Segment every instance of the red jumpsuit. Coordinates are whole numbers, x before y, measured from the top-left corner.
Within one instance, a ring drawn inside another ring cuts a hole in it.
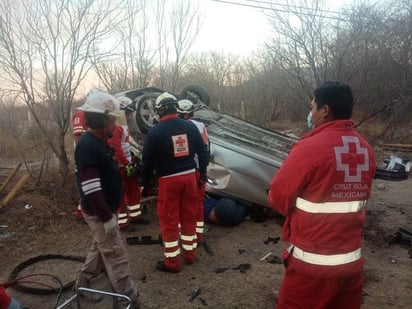
[[[116,126],[112,133],[112,137],[108,141],[109,145],[113,147],[115,151],[115,159],[118,163],[121,176],[123,192],[122,201],[118,211],[118,220],[119,228],[125,228],[132,222],[142,219],[142,213],[140,205],[140,187],[137,181],[136,177],[127,177],[125,166],[131,162],[131,151],[129,141],[129,132],[127,126],[116,125]]]
[[[75,147],[77,143],[81,136],[85,133],[87,128],[84,113],[84,111],[78,110],[73,114],[72,119],[72,128],[74,139],[74,145]],[[80,199],[76,210],[76,217],[80,218],[80,219],[84,217],[81,210]]]
[[[150,181],[154,168],[158,173],[158,188],[159,192],[157,206],[160,226],[164,248],[164,266],[168,269],[176,272],[180,270],[180,244],[183,250],[183,257],[186,264],[192,264],[196,258],[195,246],[196,232],[196,221],[197,207],[193,206],[193,201],[197,201],[198,191],[198,182],[196,176],[196,163],[194,159],[194,154],[198,154],[199,164],[199,172],[205,175],[208,163],[208,152],[198,129],[189,121],[180,118],[175,114],[166,114],[161,117],[159,123],[150,129],[145,140],[142,156],[142,182],[144,187],[150,187]],[[178,225],[180,221],[181,226],[180,235]]]
[[[193,246],[197,247],[199,243],[203,242],[204,219],[204,202],[205,190],[206,184],[203,184],[198,190],[198,201],[197,199],[198,204],[196,218],[197,218],[196,225],[196,239]],[[207,132],[205,125],[201,122],[192,119],[188,119],[195,124],[199,131],[205,144],[207,145],[207,149],[209,149],[209,140]],[[196,160],[197,170],[199,167],[198,159],[196,154],[194,159]],[[197,176],[200,177],[199,171]]]
[[[286,216],[281,238],[291,245],[284,253],[286,269],[278,300],[277,308],[359,308],[361,303],[363,259],[361,252],[362,242],[362,232],[365,216],[365,205],[370,196],[371,186],[376,168],[376,164],[372,148],[353,128],[353,122],[349,120],[335,120],[319,126],[296,143],[281,167],[271,181],[268,202],[273,208]]]

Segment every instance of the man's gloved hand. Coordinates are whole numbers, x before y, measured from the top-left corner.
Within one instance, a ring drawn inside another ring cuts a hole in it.
[[[104,223],[104,227],[105,231],[108,236],[113,236],[116,234],[116,230],[118,230],[119,229],[116,216],[112,216],[112,218],[108,221]]]
[[[201,187],[206,184],[208,180],[207,175],[206,173],[200,173],[199,177],[198,182],[199,187]]]
[[[153,194],[153,192],[151,188],[151,187],[146,186],[144,187],[143,188],[141,192],[141,197],[144,198],[150,196],[154,195]]]
[[[135,171],[135,167],[133,163],[128,163],[125,167],[126,177],[130,177],[134,175]]]

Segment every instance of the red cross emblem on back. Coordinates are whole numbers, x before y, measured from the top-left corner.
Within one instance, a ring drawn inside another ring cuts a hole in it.
[[[174,152],[174,157],[178,157],[187,156],[189,155],[189,146],[188,139],[186,134],[180,134],[182,135],[178,135],[172,136],[172,137]]]
[[[369,154],[367,148],[361,147],[360,142],[358,137],[354,136],[343,136],[342,138],[343,146],[334,147],[335,155],[337,166],[337,171],[344,171],[344,182],[360,182],[362,178],[362,171],[369,171]],[[359,163],[359,159],[361,157],[363,158],[362,163]]]

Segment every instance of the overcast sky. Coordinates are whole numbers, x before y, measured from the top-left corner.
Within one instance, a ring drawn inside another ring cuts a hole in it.
[[[271,34],[271,29],[267,22],[267,18],[260,9],[256,8],[208,0],[199,0],[201,5],[201,9],[204,13],[204,23],[196,41],[192,48],[192,52],[205,51],[222,51],[235,54],[246,55],[262,46],[265,41]],[[326,0],[327,10],[337,10],[344,4],[348,3],[351,0]],[[249,0],[227,0],[227,2],[232,2],[251,5],[257,4]],[[281,3],[281,0],[273,2]],[[268,0],[261,3],[270,2]]]

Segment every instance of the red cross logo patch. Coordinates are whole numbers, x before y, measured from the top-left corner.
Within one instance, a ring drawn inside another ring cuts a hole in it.
[[[188,139],[186,134],[180,134],[182,135],[178,135],[172,136],[173,145],[174,149],[174,157],[178,157],[187,156],[189,155],[189,146]]]
[[[335,147],[334,148],[337,166],[337,171],[344,171],[344,182],[360,182],[362,178],[361,175],[363,171],[369,171],[369,154],[367,148],[361,147],[360,142],[358,137],[354,136],[343,136],[342,138],[343,146]],[[359,164],[359,157],[363,157],[363,162]]]

